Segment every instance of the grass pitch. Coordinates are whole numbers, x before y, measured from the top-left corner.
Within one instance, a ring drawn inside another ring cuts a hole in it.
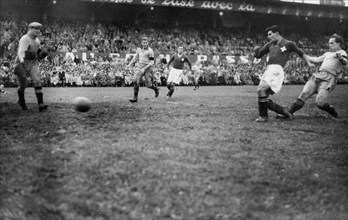
[[[33,88],[28,88],[25,93],[30,110],[22,111],[16,103],[16,95],[6,94],[1,97],[2,112],[0,116],[0,219],[56,219],[60,220],[77,219],[108,219],[112,220],[135,219],[173,219],[290,220],[338,220],[348,219],[348,102],[347,97],[348,85],[338,85],[330,97],[330,103],[335,106],[340,117],[337,121],[315,107],[314,99],[310,99],[291,121],[276,119],[274,112],[269,112],[270,120],[266,123],[255,123],[254,119],[258,116],[256,86],[202,87],[197,91],[193,91],[193,87],[177,87],[172,100],[165,99],[167,88],[161,87],[159,98],[154,98],[154,91],[141,87],[138,103],[132,104],[128,100],[133,94],[132,88],[44,88],[44,100],[50,105],[47,112],[38,112]],[[279,94],[271,98],[279,104],[288,106],[300,93],[303,86],[284,86]],[[71,101],[78,96],[88,97],[93,103],[88,113],[75,112]],[[15,88],[7,90],[15,93]]]

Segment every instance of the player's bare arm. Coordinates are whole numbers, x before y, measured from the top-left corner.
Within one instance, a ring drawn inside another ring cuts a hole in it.
[[[309,67],[311,67],[316,66],[312,63],[310,63],[314,61],[312,61],[308,58],[309,56],[305,54],[302,55],[304,56],[300,56],[302,60],[304,60]]]
[[[139,57],[139,50],[137,50],[136,53],[130,62],[126,67],[127,68],[131,67],[138,59]]]
[[[318,63],[320,63],[324,61],[325,55],[325,54],[319,57],[310,56],[305,54],[303,57],[311,62]]]

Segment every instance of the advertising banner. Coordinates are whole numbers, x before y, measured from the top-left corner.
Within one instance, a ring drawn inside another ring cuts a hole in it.
[[[129,4],[149,6],[177,7],[185,8],[198,9],[218,10],[223,11],[230,11],[249,12],[269,14],[289,15],[294,16],[317,17],[333,18],[344,19],[348,19],[348,8],[344,7],[332,9],[328,9],[322,6],[320,8],[313,5],[305,4],[285,4],[287,3],[279,4],[274,4],[271,2],[268,3],[263,1],[250,1],[246,0],[244,1],[240,0],[230,1],[220,1],[184,0],[80,0],[82,1],[110,3],[119,4]]]

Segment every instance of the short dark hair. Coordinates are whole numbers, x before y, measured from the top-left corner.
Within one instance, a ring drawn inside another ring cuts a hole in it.
[[[270,31],[274,32],[272,33],[278,32],[281,36],[282,34],[282,30],[280,26],[278,25],[274,25],[266,28],[266,33]]]
[[[339,43],[341,48],[344,49],[345,49],[345,46],[343,37],[342,37],[339,35],[335,33],[329,38],[334,38],[336,43]]]

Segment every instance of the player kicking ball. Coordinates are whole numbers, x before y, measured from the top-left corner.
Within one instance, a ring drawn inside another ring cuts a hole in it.
[[[315,57],[307,56],[310,61],[316,63],[322,63],[319,69],[319,72],[314,73],[312,77],[308,81],[305,85],[300,95],[290,106],[289,111],[292,115],[293,113],[301,109],[304,105],[306,100],[310,98],[312,95],[317,94],[315,102],[318,108],[329,113],[329,114],[335,118],[337,118],[338,114],[333,106],[329,104],[327,100],[330,94],[336,86],[339,73],[344,70],[347,64],[347,53],[344,49],[344,41],[342,37],[334,33],[330,38],[328,43],[329,45],[329,51],[325,53],[319,57]]]
[[[286,39],[282,37],[282,31],[279,25],[274,25],[266,29],[267,38],[269,39],[269,42],[265,44],[262,48],[258,47],[254,47],[255,53],[255,57],[259,59],[267,53],[269,58],[266,69],[261,79],[257,89],[258,99],[258,104],[259,116],[254,122],[268,122],[268,109],[271,110],[288,118],[292,117],[287,108],[279,105],[270,99],[269,96],[275,94],[280,91],[284,80],[284,72],[283,68],[289,59],[291,53],[294,52],[298,54],[309,66],[314,66],[308,59],[305,55],[303,51],[299,49],[295,43]]]

